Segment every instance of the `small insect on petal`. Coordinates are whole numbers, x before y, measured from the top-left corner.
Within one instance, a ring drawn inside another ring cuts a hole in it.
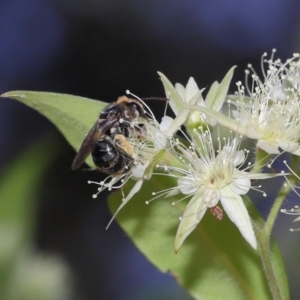
[[[219,206],[215,206],[211,208],[210,207],[211,212],[214,217],[216,217],[216,219],[220,221],[221,219],[222,221],[223,215],[223,211]]]

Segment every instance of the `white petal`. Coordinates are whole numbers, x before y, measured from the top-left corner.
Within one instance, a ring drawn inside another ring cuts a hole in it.
[[[237,151],[234,155],[233,160],[233,162],[234,166],[238,166],[244,162],[245,160],[245,152],[242,150]]]
[[[206,205],[206,206],[211,208],[212,207],[216,206],[220,198],[220,194],[219,190],[213,189],[206,189],[204,192],[202,197],[203,201]]]
[[[194,179],[186,176],[184,177],[180,177],[182,178],[178,179],[178,188],[180,189],[181,193],[187,195],[196,193],[196,192],[198,188],[196,184],[194,183]]]
[[[203,101],[202,92],[206,89],[204,88],[200,90],[198,90],[198,91],[193,97],[189,99],[188,104],[189,105],[193,105],[200,102],[200,103],[204,104],[201,106],[205,106],[204,99]]]
[[[179,188],[177,188],[175,187],[166,194],[165,194],[164,198],[168,198],[179,194],[181,193]]]
[[[254,173],[248,172],[247,175],[248,178],[251,179],[257,179],[255,180],[263,179],[267,179],[276,177],[280,176],[289,175],[289,173]]]
[[[164,116],[162,119],[161,123],[160,123],[159,127],[161,131],[166,132],[170,127],[174,120],[174,119],[168,116]]]
[[[193,77],[190,77],[186,86],[186,90],[185,101],[187,104],[191,98],[192,99],[199,91],[199,90],[198,86]]]
[[[243,176],[244,177],[240,177],[234,178],[234,179],[230,185],[231,188],[233,192],[239,194],[239,195],[243,195],[247,193],[248,193],[249,190],[251,186],[251,181],[249,177]]]
[[[293,153],[297,151],[299,148],[299,143],[287,141],[283,141],[278,139],[277,142],[280,148],[287,152]]]
[[[115,218],[118,213],[128,202],[141,188],[143,183],[143,180],[140,180],[136,182],[134,186],[129,193],[125,199],[123,199],[121,205],[120,205],[115,213],[108,224],[106,228],[107,229]]]
[[[160,150],[165,148],[167,144],[167,138],[166,134],[162,133],[164,132],[158,131],[157,131],[155,135],[155,137],[154,146],[156,150]]]
[[[243,135],[245,135],[246,131],[246,127],[241,124],[241,123],[230,118],[224,115],[206,107],[193,105],[189,107],[189,108],[193,110],[200,111],[204,113],[208,116],[213,118],[214,119],[220,124],[226,127],[227,127],[233,131]]]
[[[130,178],[137,180],[142,179],[144,175],[145,169],[147,168],[148,164],[137,164],[137,166],[136,164],[132,170],[132,177]]]
[[[300,145],[297,149],[292,152],[292,154],[299,156],[300,156]]]
[[[185,210],[181,220],[176,234],[175,243],[175,252],[179,252],[178,251],[184,241],[187,237],[195,228],[201,220],[206,211],[207,208],[203,202],[202,203],[201,197],[197,197],[196,194],[190,201],[187,206]]]
[[[261,149],[270,154],[277,154],[279,153],[278,146],[279,146],[278,144],[274,142],[270,142],[262,139],[259,139],[257,143],[257,147]]]
[[[233,76],[234,70],[236,67],[234,66],[229,70],[221,82],[219,86],[218,91],[214,100],[210,107],[217,112],[220,111],[226,98],[231,80]]]
[[[244,122],[245,126],[246,126],[246,130],[245,135],[250,138],[253,139],[261,139],[262,137],[262,135],[258,132],[257,131],[253,126],[251,126],[247,125],[247,122]],[[241,114],[240,118],[243,119],[243,117]]]
[[[176,83],[175,85],[175,89],[180,96],[184,104],[185,101],[186,91],[185,87],[181,84],[180,83]]]
[[[218,91],[219,85],[219,84],[216,80],[211,86],[209,90],[205,99],[205,106],[209,108],[212,108],[213,103]]]
[[[229,218],[237,227],[242,235],[249,244],[255,249],[257,249],[257,243],[252,224],[250,217],[246,208],[240,195],[233,193],[230,187],[227,186],[221,190],[221,198],[220,200],[225,211]]]
[[[171,100],[170,101],[169,103],[171,108],[175,114],[176,115],[185,107],[184,104],[184,103],[180,96],[172,84],[165,75],[160,72],[158,72],[164,86],[166,97]]]
[[[172,123],[169,128],[166,132],[166,135],[169,136],[173,135],[182,125],[186,120],[187,117],[189,113],[189,110],[185,108],[183,108],[178,114],[177,116]]]

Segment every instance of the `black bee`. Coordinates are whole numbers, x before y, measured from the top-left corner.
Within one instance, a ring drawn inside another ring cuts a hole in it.
[[[98,119],[85,138],[72,164],[72,169],[74,170],[81,166],[89,154],[91,153],[94,163],[103,173],[110,174],[124,174],[132,168],[135,159],[133,149],[127,138],[134,132],[137,138],[144,139],[146,132],[146,127],[147,119],[143,104],[137,100],[122,96],[117,101],[107,105],[100,115]]]

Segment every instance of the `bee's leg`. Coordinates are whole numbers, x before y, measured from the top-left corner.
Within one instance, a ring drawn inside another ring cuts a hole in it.
[[[133,149],[131,145],[128,141],[124,136],[120,134],[116,134],[114,138],[114,142],[117,147],[124,152],[124,153],[132,158],[134,158],[134,153]]]

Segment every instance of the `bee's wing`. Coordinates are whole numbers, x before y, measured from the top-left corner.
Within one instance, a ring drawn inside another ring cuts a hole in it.
[[[102,134],[106,134],[108,130],[109,130],[119,121],[118,118],[114,117],[116,118],[110,119],[100,119],[98,125],[99,123],[99,127],[102,133]]]
[[[102,119],[104,120],[97,121],[89,132],[86,136],[76,156],[73,161],[71,168],[74,170],[80,167],[84,162],[92,150],[96,142],[101,136],[105,135],[108,130],[119,120],[117,119],[108,120]]]
[[[97,121],[86,136],[76,156],[73,161],[71,168],[74,170],[78,168],[83,164],[87,157],[90,153],[91,152],[96,140],[100,134],[101,133],[97,134],[97,132],[98,122]]]

